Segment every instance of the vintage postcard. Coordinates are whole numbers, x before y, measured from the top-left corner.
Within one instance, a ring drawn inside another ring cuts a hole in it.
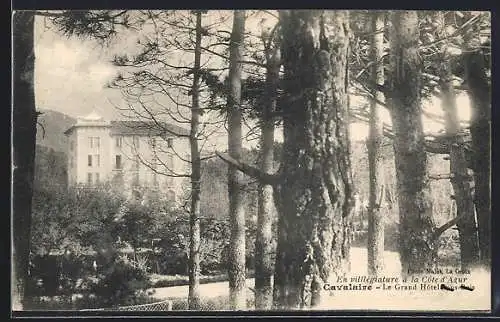
[[[111,312],[124,311],[175,313],[181,311],[239,311],[264,312],[300,311],[436,312],[491,312],[491,15],[489,11],[360,10],[251,10],[38,10],[13,12],[13,98],[12,311],[70,310],[83,315],[91,311]]]

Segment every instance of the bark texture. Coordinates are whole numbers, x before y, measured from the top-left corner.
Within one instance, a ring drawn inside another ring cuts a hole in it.
[[[474,160],[473,165],[475,185],[475,202],[477,213],[480,255],[482,263],[487,266],[491,266],[491,186],[490,182],[491,172],[491,141],[491,86],[487,75],[487,71],[490,67],[483,52],[479,47],[479,41],[471,36],[471,39],[467,39],[468,47],[468,52],[464,53],[465,73],[465,77],[471,104],[471,124],[470,128],[472,139],[472,147],[474,155]]]
[[[272,235],[272,226],[275,218],[274,207],[273,188],[271,184],[259,183],[259,200],[256,241],[255,250],[255,303],[256,309],[267,310],[272,308],[272,278],[274,271],[274,263],[272,254],[276,251],[273,246]],[[272,115],[276,108],[277,93],[279,78],[280,60],[281,62],[279,48],[275,47],[267,50],[266,86],[265,104],[261,123],[261,159],[260,170],[266,173],[270,173],[273,171],[274,157],[274,119]]]
[[[34,16],[32,12],[16,11],[13,16],[13,72],[14,82],[13,105],[13,210],[12,280],[12,310],[22,310],[26,295],[25,290],[28,277],[30,246],[31,210],[33,188],[37,114],[35,105],[34,86],[34,63],[35,59],[33,46]]]
[[[285,71],[285,92],[288,96],[284,105],[284,134],[283,183],[278,194],[281,209],[279,221],[278,244],[274,285],[274,300],[276,307],[289,309],[314,306],[320,302],[320,291],[323,283],[333,277],[332,273],[343,274],[349,260],[350,217],[352,206],[352,179],[349,155],[347,83],[348,27],[348,17],[346,11],[294,10],[280,12],[283,41],[282,52]]]
[[[373,275],[378,275],[383,272],[384,234],[384,222],[380,204],[382,199],[379,197],[382,192],[382,187],[383,171],[381,159],[381,147],[383,139],[383,122],[381,114],[383,107],[376,102],[378,101],[382,102],[386,99],[381,91],[373,90],[372,93],[376,99],[371,101],[370,106],[369,134],[367,147],[368,151],[369,177],[369,195],[367,248],[368,252],[368,274]],[[384,68],[382,60],[383,54],[383,32],[376,32],[384,29],[384,13],[377,12],[373,14],[372,23],[372,32],[374,33],[371,40],[371,59],[374,64],[371,73],[373,84],[384,84]]]
[[[451,58],[448,52],[448,47],[445,42],[441,47],[440,58],[442,62],[439,67],[440,87],[442,95],[442,103],[445,119],[445,128],[447,136],[450,138],[450,167],[451,181],[454,192],[456,205],[456,215],[459,219],[457,223],[459,234],[461,254],[461,264],[463,269],[469,269],[478,263],[479,257],[479,245],[474,212],[474,205],[472,193],[472,176],[469,175],[467,169],[467,162],[465,152],[464,132],[460,125],[456,103],[456,96],[454,87],[452,82],[453,76],[449,62]],[[438,26],[438,37],[445,38],[445,24],[443,12],[436,12],[434,16],[436,22]]]
[[[202,14],[199,10],[196,14],[196,39],[194,57],[192,96],[191,123],[190,135],[191,161],[191,191],[190,236],[189,278],[189,290],[188,301],[190,310],[195,310],[200,308],[200,297],[199,288],[200,282],[199,278],[200,270],[200,257],[199,253],[200,245],[200,224],[201,168],[201,160],[198,142],[198,138],[200,123],[200,106],[199,102],[200,90],[200,70],[201,50],[202,28],[201,24]]]
[[[230,307],[234,310],[246,309],[246,295],[245,278],[246,274],[245,257],[245,214],[243,194],[243,173],[230,164],[229,169],[228,186],[230,205],[229,213],[231,232],[230,240],[229,269]],[[230,92],[228,98],[228,111],[229,115],[228,132],[228,152],[231,157],[237,160],[240,159],[242,147],[242,114],[240,105],[241,99],[241,76],[242,68],[243,44],[245,24],[245,10],[234,10],[233,26],[230,43],[230,59],[229,80]]]
[[[403,275],[407,273],[409,269],[413,271],[420,271],[434,266],[437,258],[437,246],[433,237],[435,225],[433,220],[427,169],[427,159],[422,125],[421,94],[421,73],[422,63],[418,51],[419,30],[418,25],[418,16],[416,11],[397,11],[392,13],[391,52],[391,71],[388,75],[390,94],[388,98],[395,137],[394,144],[400,223],[399,231],[400,239],[400,255]]]

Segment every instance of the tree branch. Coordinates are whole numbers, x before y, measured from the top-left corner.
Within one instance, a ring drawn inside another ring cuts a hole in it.
[[[423,50],[435,45],[446,40],[457,36],[468,26],[480,18],[480,14],[474,16],[467,21],[452,33],[452,34],[436,40],[430,43],[423,45],[419,47],[419,50]]]
[[[369,88],[367,88],[364,84],[360,83],[359,84],[363,87],[361,88],[357,87],[355,83],[354,82],[350,83],[357,89],[365,93],[360,93],[352,92],[352,94],[362,96],[367,98],[371,100],[384,107],[389,108],[387,104],[384,102],[380,100],[379,100],[375,97],[374,97]]]
[[[465,213],[460,216],[458,216],[441,226],[435,230],[432,236],[432,239],[435,240],[437,239],[447,230],[458,223],[460,220],[464,218],[466,214]]]
[[[429,179],[434,180],[450,179],[454,177],[450,174],[436,174],[434,175],[429,175]]]
[[[280,176],[276,175],[272,175],[264,172],[259,169],[245,163],[239,161],[235,159],[224,153],[216,152],[216,155],[220,157],[224,161],[230,165],[235,167],[242,172],[251,177],[263,183],[272,185],[276,185],[280,183]]]
[[[379,196],[378,201],[376,206],[379,210],[381,208],[383,201],[385,193],[385,185],[382,185],[381,187]]]
[[[201,47],[201,49],[206,51],[210,53],[226,60],[230,60],[228,59],[230,58],[222,54],[216,52],[206,47]],[[254,65],[260,67],[266,67],[266,65],[255,61],[241,60],[240,60],[236,62],[243,64],[247,64]]]

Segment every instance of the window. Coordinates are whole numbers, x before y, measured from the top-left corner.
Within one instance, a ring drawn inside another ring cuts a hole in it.
[[[169,190],[167,193],[167,200],[171,202],[175,202],[176,198],[176,195],[174,191],[173,190]]]
[[[139,201],[142,197],[141,192],[137,190],[133,190],[132,193],[133,198],[137,201]]]
[[[112,180],[114,186],[119,188],[123,188],[124,182],[124,178],[122,172],[116,172],[118,173],[114,173]]]
[[[151,150],[152,151],[154,152],[155,151],[157,146],[157,142],[156,138],[152,137],[154,138],[149,138],[149,140],[148,140]]]
[[[135,155],[134,160],[134,169],[137,170],[139,169],[140,160],[138,155]]]
[[[92,173],[88,173],[87,178],[87,182],[90,186],[92,183]]]
[[[71,141],[70,144],[70,151],[73,151],[74,147],[74,141]]]
[[[98,167],[100,166],[100,156],[101,155],[98,154],[94,155],[94,158],[95,166]]]
[[[88,166],[91,167],[92,167],[92,155],[88,155]]]
[[[152,170],[156,170],[158,166],[158,160],[156,156],[157,155],[153,155],[152,159],[151,157],[150,165]]]
[[[133,145],[135,149],[139,149],[140,148],[140,144],[139,141],[140,143],[139,137],[135,136],[133,138]]]
[[[116,145],[116,147],[121,148],[122,146],[122,137],[116,137],[115,141]]]
[[[139,173],[138,171],[133,174],[132,185],[135,186],[139,186]]]
[[[174,160],[173,155],[169,154],[168,156],[167,154],[166,161],[166,165],[169,170],[174,171]]]
[[[157,161],[156,155],[153,155],[150,165],[151,169],[151,175],[153,184],[156,185],[158,184],[157,175],[157,171],[158,163],[157,165],[158,159]]]
[[[100,146],[100,138],[98,137],[89,137],[89,147],[92,148],[99,148]]]
[[[100,181],[100,174],[99,173],[95,173],[95,183],[99,183]]]
[[[173,138],[167,138],[167,146],[168,148],[172,148],[173,146]]]
[[[122,160],[121,155],[116,155],[115,158],[115,168],[117,169],[121,169],[122,167]]]

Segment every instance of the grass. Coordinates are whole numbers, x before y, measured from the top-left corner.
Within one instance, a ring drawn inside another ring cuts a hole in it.
[[[42,311],[63,310],[72,310],[76,309],[75,304],[71,302],[68,298],[66,298],[59,296],[37,296],[29,299],[25,305],[25,310],[33,311],[44,310]]]
[[[182,275],[166,275],[152,274],[150,279],[154,288],[171,287],[176,286],[180,286],[189,285],[189,280],[188,276]],[[200,283],[205,283],[218,282],[227,280],[227,274],[218,274],[220,275],[208,276],[200,276]]]
[[[188,276],[182,275],[167,275],[151,274],[150,279],[153,288],[158,288],[178,286],[182,286],[189,285],[189,280]],[[224,274],[220,274],[209,276],[200,276],[200,284],[204,284],[211,283],[228,281],[228,277],[227,273],[222,273]],[[247,277],[250,278],[254,276],[254,272],[252,271],[247,272]]]
[[[36,311],[71,310],[94,309],[105,309],[96,297],[92,294],[74,294],[70,296],[37,296],[30,299],[26,305],[25,310]],[[138,305],[158,302],[158,300],[153,297],[143,294],[145,295],[135,298],[133,303],[126,305],[124,304],[120,306]]]
[[[206,299],[201,299],[201,306],[199,310],[204,311],[223,311],[230,310],[229,301],[229,296],[219,296],[214,298]],[[172,299],[172,311],[183,311],[188,310],[188,303],[186,299]],[[254,307],[254,297],[252,296],[247,298],[247,306],[249,309]]]

